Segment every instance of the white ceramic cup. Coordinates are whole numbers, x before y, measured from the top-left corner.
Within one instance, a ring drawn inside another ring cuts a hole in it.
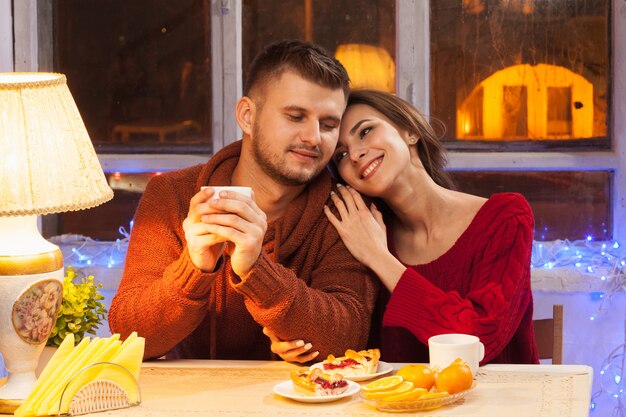
[[[479,366],[479,362],[484,358],[484,346],[476,336],[464,334],[443,334],[430,337],[428,341],[430,361],[430,367],[438,367],[442,369],[448,366],[458,358],[462,359],[469,364],[472,372],[475,376]]]
[[[212,199],[219,199],[219,193],[222,191],[233,191],[247,196],[252,198],[252,191],[251,187],[239,186],[202,186],[201,189],[203,190],[207,188],[212,188],[215,192]]]

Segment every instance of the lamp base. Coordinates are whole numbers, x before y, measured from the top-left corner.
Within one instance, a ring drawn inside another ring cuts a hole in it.
[[[0,400],[5,399],[12,400],[23,399],[27,398],[36,382],[37,379],[34,371],[30,372],[26,372],[11,374],[6,384],[0,387]]]
[[[0,414],[14,414],[15,410],[23,403],[23,401],[13,400],[4,400],[0,399]]]
[[[6,382],[0,389],[0,400],[22,400],[28,397],[36,382],[35,369],[38,363],[38,359],[55,324],[62,298],[64,270],[61,263],[60,268],[37,274],[7,275],[0,274],[0,343],[0,348],[8,373],[8,378]],[[54,267],[59,268],[58,262]]]

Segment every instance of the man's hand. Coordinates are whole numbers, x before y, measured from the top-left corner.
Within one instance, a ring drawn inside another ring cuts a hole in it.
[[[284,341],[281,340],[271,331],[268,328],[264,327],[263,332],[271,341],[271,351],[279,356],[284,360],[288,362],[306,363],[318,356],[319,352],[318,351],[308,352],[312,347],[311,343],[306,343],[302,340]]]
[[[240,277],[245,277],[256,262],[262,249],[263,240],[267,229],[267,219],[265,213],[260,209],[252,198],[233,191],[220,191],[220,199],[211,199],[197,205],[194,214],[200,214],[199,219],[201,226],[197,226],[206,237],[205,243],[209,252],[214,252],[209,246],[229,242],[225,245],[220,245],[220,255],[222,250],[229,254],[233,271]],[[208,188],[203,191],[207,192],[213,193],[212,189]]]
[[[191,259],[195,266],[205,272],[213,272],[217,263],[223,252],[225,239],[224,237],[214,234],[209,231],[208,225],[201,220],[202,216],[220,212],[209,205],[209,199],[214,195],[214,190],[210,188],[202,190],[192,197],[187,217],[183,222],[183,227],[187,244],[187,248]]]

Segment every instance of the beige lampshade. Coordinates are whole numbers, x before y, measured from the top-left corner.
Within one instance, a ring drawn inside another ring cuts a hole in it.
[[[384,91],[391,93],[395,93],[395,63],[385,48],[366,44],[348,43],[350,44],[340,44],[335,51],[335,58],[343,64],[349,74],[351,81],[351,89],[366,88]]]
[[[88,134],[66,82],[65,75],[52,73],[0,73],[0,216],[17,216],[34,215],[72,211],[90,208],[110,200],[114,193],[108,185]]]

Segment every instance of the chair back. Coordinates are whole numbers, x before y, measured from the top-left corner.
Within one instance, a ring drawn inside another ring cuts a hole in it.
[[[552,359],[552,364],[562,364],[563,336],[563,305],[557,304],[553,306],[553,317],[548,319],[543,319],[533,320],[533,324],[539,359]]]

